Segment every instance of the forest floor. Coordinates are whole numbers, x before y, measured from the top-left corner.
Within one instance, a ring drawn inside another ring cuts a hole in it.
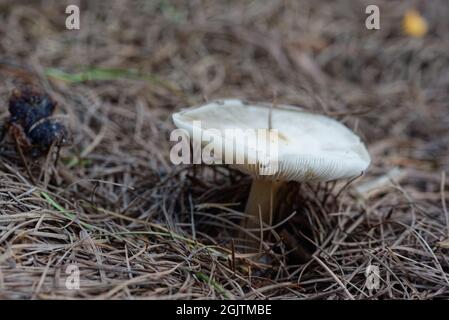
[[[12,138],[6,135],[0,144],[0,298],[199,299],[414,299],[449,298],[449,153],[449,7],[445,0],[422,2],[416,7],[428,22],[429,31],[422,39],[404,35],[401,25],[404,14],[416,1],[170,1],[78,1],[81,11],[81,30],[65,29],[65,7],[73,1],[31,1],[3,0],[0,4],[0,122],[8,121],[8,100],[13,89],[24,80],[36,83],[58,102],[57,116],[70,130],[70,143],[59,151],[53,147],[48,155],[37,159],[19,155]],[[246,258],[232,243],[249,192],[250,178],[228,167],[175,166],[169,160],[172,114],[187,106],[227,97],[294,105],[338,119],[362,137],[373,159],[367,174],[351,183],[290,184],[292,191],[278,215],[279,224],[272,232],[271,241],[264,242],[265,262]],[[365,7],[374,2],[381,8],[380,30],[367,30]],[[370,274],[378,269],[380,282],[372,288]],[[79,270],[80,289],[70,281]]]

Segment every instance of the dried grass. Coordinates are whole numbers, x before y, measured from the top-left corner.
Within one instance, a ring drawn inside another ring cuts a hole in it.
[[[0,146],[0,298],[69,299],[73,298],[156,299],[238,298],[255,299],[414,299],[449,298],[448,248],[444,241],[449,238],[448,190],[449,144],[449,20],[449,8],[444,0],[419,3],[418,7],[430,23],[430,33],[423,39],[409,39],[400,32],[401,17],[414,1],[376,1],[381,9],[381,30],[368,32],[364,26],[366,1],[253,1],[80,1],[82,20],[81,31],[65,30],[65,1],[29,1],[3,0],[0,5],[0,120],[7,117],[7,98],[15,83],[25,78],[41,83],[58,102],[73,135],[73,145],[62,150],[60,162],[55,166],[51,158],[28,162],[37,185],[33,185],[10,140],[4,140]],[[223,96],[270,102],[275,95],[278,102],[297,105],[338,118],[364,138],[374,161],[366,176],[349,184],[291,185],[271,242],[265,244],[269,263],[254,262],[241,255],[231,242],[249,190],[250,179],[228,168],[178,167],[169,163],[171,113],[183,107]],[[67,265],[76,264],[81,272],[81,290],[68,290],[65,286]],[[381,285],[377,291],[366,288],[366,269],[369,264],[380,266]],[[366,193],[366,182],[382,181],[376,190]],[[398,167],[402,174],[392,179],[379,179]]]

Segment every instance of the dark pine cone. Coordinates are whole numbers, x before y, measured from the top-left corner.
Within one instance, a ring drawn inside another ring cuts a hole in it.
[[[54,120],[50,119],[45,119],[40,122],[31,128],[28,134],[32,147],[32,155],[37,156],[42,153],[49,149],[54,142],[56,142],[61,145],[66,143],[67,132],[64,125]]]
[[[9,102],[10,122],[21,125],[27,134],[29,130],[36,122],[51,116],[55,109],[56,104],[47,94],[43,94],[39,92],[31,86],[25,86],[19,90],[14,90],[10,98]]]
[[[64,145],[66,143],[67,131],[64,125],[55,120],[50,118],[56,107],[56,102],[48,95],[31,86],[27,85],[13,91],[9,101],[9,109],[10,115],[7,124],[8,133],[17,144],[24,152],[29,153],[34,157],[37,157],[44,153],[50,148],[52,144]]]

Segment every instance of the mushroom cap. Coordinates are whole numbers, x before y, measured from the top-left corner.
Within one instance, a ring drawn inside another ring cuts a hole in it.
[[[215,129],[212,135],[214,140],[221,141],[222,147],[222,158],[229,156],[236,157],[244,157],[246,163],[230,164],[235,168],[256,178],[274,180],[303,182],[308,181],[330,181],[338,179],[346,179],[360,176],[366,170],[370,163],[370,157],[363,143],[358,136],[340,122],[325,116],[307,112],[297,107],[282,105],[272,106],[272,104],[262,103],[253,104],[234,99],[213,101],[204,105],[185,109],[178,113],[173,114],[174,124],[179,128],[184,129],[192,136],[194,129],[204,132],[209,129]],[[226,129],[238,129],[242,130],[252,129],[267,132],[266,137],[262,137],[243,134],[233,140],[233,148],[225,147],[229,140],[226,134]],[[268,167],[277,169],[268,174],[260,169]],[[261,148],[261,139],[265,139],[265,148]],[[208,145],[208,141],[203,141],[202,146]],[[254,150],[258,152],[254,160]],[[276,152],[266,151],[276,149]],[[267,133],[273,132],[271,136]]]

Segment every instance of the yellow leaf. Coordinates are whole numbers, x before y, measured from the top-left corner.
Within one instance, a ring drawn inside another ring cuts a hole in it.
[[[410,36],[419,38],[424,36],[426,34],[428,30],[428,26],[427,22],[419,13],[419,12],[413,9],[409,9],[405,14],[403,20],[402,26],[405,33],[406,34]]]

